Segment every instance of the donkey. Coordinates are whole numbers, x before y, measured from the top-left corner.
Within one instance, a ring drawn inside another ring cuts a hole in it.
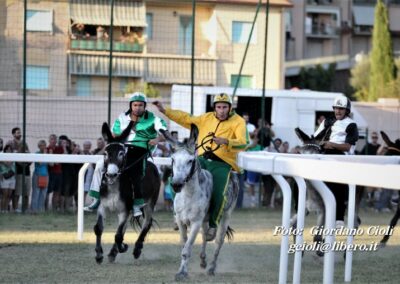
[[[325,209],[324,204],[322,198],[315,188],[310,183],[306,181],[307,186],[306,207],[307,211],[306,212],[307,216],[311,212],[317,212],[317,222],[318,232],[321,232],[324,224],[325,216]],[[305,133],[299,128],[295,128],[295,132],[298,137],[302,142],[303,144],[300,149],[301,154],[322,154],[322,149],[320,145],[321,141],[317,141],[313,136],[314,135],[309,136]],[[358,190],[356,198],[356,212],[355,217],[356,219],[354,223],[357,228],[361,224],[361,220],[358,216],[359,205],[362,197],[362,190]],[[319,234],[314,235],[313,241],[319,243],[323,242],[323,236]],[[291,226],[296,228],[297,224],[297,214],[294,214],[291,220]],[[316,253],[319,256],[324,256],[323,252],[318,250]],[[295,194],[294,197],[297,206],[297,199],[298,195]]]
[[[387,146],[387,151],[384,155],[396,156],[400,155],[400,139],[398,139],[394,142],[391,141],[391,140],[385,132],[381,131],[382,140],[383,139]],[[389,226],[390,228],[380,242],[379,247],[383,248],[384,247],[385,247],[390,237],[393,230],[397,223],[399,218],[400,218],[400,202],[398,202],[396,211],[390,222]]]
[[[108,124],[104,123],[102,127],[102,134],[107,143],[104,154],[104,170],[100,191],[100,205],[97,211],[97,222],[94,227],[94,232],[96,236],[96,262],[100,264],[103,260],[103,250],[101,244],[101,238],[104,227],[104,220],[106,216],[106,211],[117,212],[119,224],[115,236],[115,242],[108,255],[109,262],[114,262],[118,253],[125,253],[128,249],[128,245],[123,241],[128,219],[132,210],[134,195],[133,186],[126,170],[132,165],[125,165],[126,159],[127,147],[122,143],[130,133],[133,124],[132,121],[119,137],[114,138],[111,133]],[[140,222],[132,217],[132,223],[137,224],[141,227],[139,236],[135,243],[133,255],[136,260],[141,254],[145,238],[152,225],[153,219],[152,217],[159,193],[160,185],[160,178],[156,167],[152,162],[147,162],[145,173],[142,183],[143,196],[145,200],[145,205],[142,209],[144,214],[144,220],[142,225],[140,226]]]
[[[200,267],[204,269],[207,267],[206,254],[206,238],[205,234],[208,228],[208,211],[212,194],[213,182],[211,173],[201,168],[199,162],[196,158],[196,143],[198,134],[198,130],[196,126],[192,125],[189,140],[185,143],[179,143],[171,137],[165,137],[175,146],[176,151],[172,156],[172,177],[171,184],[176,194],[174,201],[175,218],[179,228],[181,241],[184,245],[181,254],[181,263],[178,272],[175,276],[176,281],[182,280],[188,277],[188,265],[192,250],[193,245],[199,231],[202,227],[202,243],[200,257]],[[234,210],[238,194],[238,179],[236,175],[231,175],[226,197],[227,202],[224,208],[224,212],[219,225],[215,242],[216,246],[213,259],[208,269],[208,275],[215,275],[217,259],[226,235],[229,241],[233,236],[233,231],[229,226],[232,211]],[[188,229],[190,226],[190,232],[188,237]]]

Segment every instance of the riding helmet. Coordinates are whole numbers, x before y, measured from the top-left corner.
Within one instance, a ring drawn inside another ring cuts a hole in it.
[[[351,103],[349,99],[347,97],[343,96],[339,96],[334,99],[334,102],[332,106],[334,108],[343,108],[347,110],[347,113],[350,113],[351,109]]]
[[[215,104],[220,102],[227,103],[231,106],[232,106],[232,101],[231,97],[228,94],[224,93],[220,93],[222,94],[215,95],[213,101],[213,106],[215,106]]]

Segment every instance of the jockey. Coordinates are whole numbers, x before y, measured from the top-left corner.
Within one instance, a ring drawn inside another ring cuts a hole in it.
[[[231,97],[224,93],[214,96],[213,105],[214,111],[198,116],[194,116],[182,111],[169,109],[165,109],[160,102],[154,102],[158,109],[170,119],[176,122],[186,128],[190,128],[191,124],[196,125],[199,131],[197,145],[204,145],[198,149],[198,158],[202,168],[207,170],[213,175],[213,191],[210,206],[210,211],[209,228],[206,234],[207,241],[211,241],[215,239],[217,226],[222,216],[226,201],[224,193],[227,190],[231,169],[237,172],[241,172],[236,160],[238,152],[243,151],[249,142],[249,138],[246,127],[246,121],[232,110],[232,102]]]
[[[314,134],[315,140],[321,140],[321,146],[324,150],[325,154],[343,155],[346,154],[354,154],[355,146],[358,139],[358,130],[357,125],[354,120],[349,117],[351,110],[351,104],[349,98],[342,96],[340,96],[335,98],[332,106],[334,111],[334,118],[326,119],[322,122]],[[325,183],[331,190],[335,197],[337,203],[336,214],[337,226],[344,226],[344,216],[346,207],[345,203],[348,198],[348,187],[346,184],[334,183]]]
[[[130,133],[125,142],[125,146],[129,148],[126,155],[126,165],[134,165],[129,168],[129,175],[134,185],[134,196],[133,215],[136,217],[142,215],[142,211],[140,210],[144,203],[141,190],[141,181],[144,175],[145,165],[150,152],[158,142],[158,132],[162,132],[167,131],[167,126],[164,120],[156,116],[151,112],[146,109],[147,99],[144,93],[136,92],[131,95],[129,102],[129,110],[120,114],[113,124],[112,131],[113,135],[117,136],[121,134],[131,121],[133,121],[133,125]],[[92,203],[83,209],[87,211],[91,211],[98,208],[100,201],[100,187],[103,175],[104,161],[103,159],[97,162],[90,189],[89,194],[93,199]],[[136,162],[139,160],[143,160],[143,162]]]

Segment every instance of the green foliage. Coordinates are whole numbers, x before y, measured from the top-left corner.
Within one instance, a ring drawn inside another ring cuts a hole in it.
[[[142,92],[149,98],[155,98],[160,96],[160,91],[151,84],[150,84],[146,82],[142,83],[143,82],[131,82],[126,85],[124,90],[125,94],[129,93],[133,93],[138,91]]]
[[[320,65],[316,65],[315,67],[307,68],[302,67],[299,74],[300,80],[299,87],[302,89],[308,89],[318,91],[329,91],[331,90],[336,68],[336,64],[330,64],[327,69],[326,69]]]
[[[391,94],[386,93],[393,91],[394,67],[392,45],[389,29],[388,13],[386,7],[381,0],[378,0],[375,10],[375,16],[372,41],[371,61],[370,68],[370,80],[368,97],[368,101],[375,101],[380,97],[386,97]]]

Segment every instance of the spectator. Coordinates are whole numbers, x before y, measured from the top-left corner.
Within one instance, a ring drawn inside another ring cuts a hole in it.
[[[103,154],[105,146],[105,142],[103,138],[101,137],[100,136],[97,140],[97,148],[93,150],[93,155],[99,155]]]
[[[105,30],[103,26],[98,26],[96,29],[96,36],[97,40],[107,40],[109,37],[108,33]]]
[[[85,25],[81,23],[77,23],[72,26],[72,32],[71,39],[86,39],[90,37],[90,35],[89,33],[85,31]]]
[[[34,165],[34,171],[32,177],[32,196],[31,205],[32,213],[43,212],[45,208],[45,202],[47,193],[49,176],[48,167],[48,163],[42,163],[36,162]],[[46,154],[47,152],[46,143],[43,139],[38,142],[38,146],[39,150],[35,153],[40,154]]]
[[[16,180],[15,175],[16,171],[14,162],[0,162],[0,189],[2,193],[2,196],[0,204],[0,209],[2,213],[8,212],[10,200],[12,192],[13,191],[15,190]],[[4,148],[4,153],[12,153],[12,149],[10,145],[6,145]]]
[[[259,118],[258,123],[257,133],[260,145],[264,148],[269,147],[273,138],[275,137],[275,134],[273,130],[272,131],[272,126],[273,124],[266,121],[265,120],[263,128],[262,126],[262,120],[260,119]]]
[[[359,153],[361,155],[377,155],[377,151],[378,151],[381,145],[378,142],[378,133],[374,131],[371,134],[370,138],[370,142],[367,142],[367,143]],[[376,188],[369,187],[365,187],[367,196],[366,201],[367,206],[373,207],[374,201],[379,199],[379,195],[380,193],[378,189]],[[362,190],[363,186],[357,186],[357,190]]]
[[[51,208],[54,210],[59,210],[60,204],[60,197],[63,185],[62,176],[62,167],[60,163],[50,163],[49,166],[49,181],[48,190],[46,196],[45,206],[45,210],[48,210],[49,196],[52,192]],[[63,154],[64,152],[63,148],[60,145],[60,141],[57,145],[57,137],[54,133],[49,136],[49,144],[47,149],[47,153],[52,154]]]
[[[284,141],[286,142],[283,142],[281,146],[278,149],[280,153],[289,153],[289,145],[288,141]]]
[[[257,200],[255,192],[255,188],[259,183],[260,178],[260,174],[256,172],[247,171],[246,173],[247,179],[246,181],[249,186],[248,189],[249,189],[250,199],[250,206],[252,207],[256,207],[257,205]],[[246,151],[262,151],[262,147],[259,143],[257,135],[256,136],[253,132],[250,136],[253,142],[246,147]]]
[[[250,118],[248,113],[246,112],[245,111],[242,115],[242,116],[246,123],[246,127],[249,134],[250,135],[256,130],[256,126],[255,128],[254,124],[250,123]]]
[[[19,199],[22,195],[22,205],[21,210],[24,214],[28,208],[31,184],[30,173],[30,169],[29,167],[31,163],[16,163],[16,183],[13,200],[13,209],[17,212],[19,212],[18,207]],[[12,129],[13,140],[11,140],[6,144],[11,146],[12,152],[17,153],[29,153],[29,149],[27,144],[22,141],[21,129],[18,126]]]
[[[360,153],[362,155],[377,155],[377,152],[381,145],[378,142],[379,136],[378,138],[378,133],[374,131],[374,132],[371,133],[371,141],[366,144],[363,148]]]
[[[74,188],[75,181],[74,183],[75,173],[75,165],[67,163],[62,163],[62,179],[63,181],[58,210],[62,212],[68,211],[72,204],[72,197],[74,194]],[[65,135],[61,135],[59,138],[61,147],[62,145],[64,155],[72,154],[72,141]]]

